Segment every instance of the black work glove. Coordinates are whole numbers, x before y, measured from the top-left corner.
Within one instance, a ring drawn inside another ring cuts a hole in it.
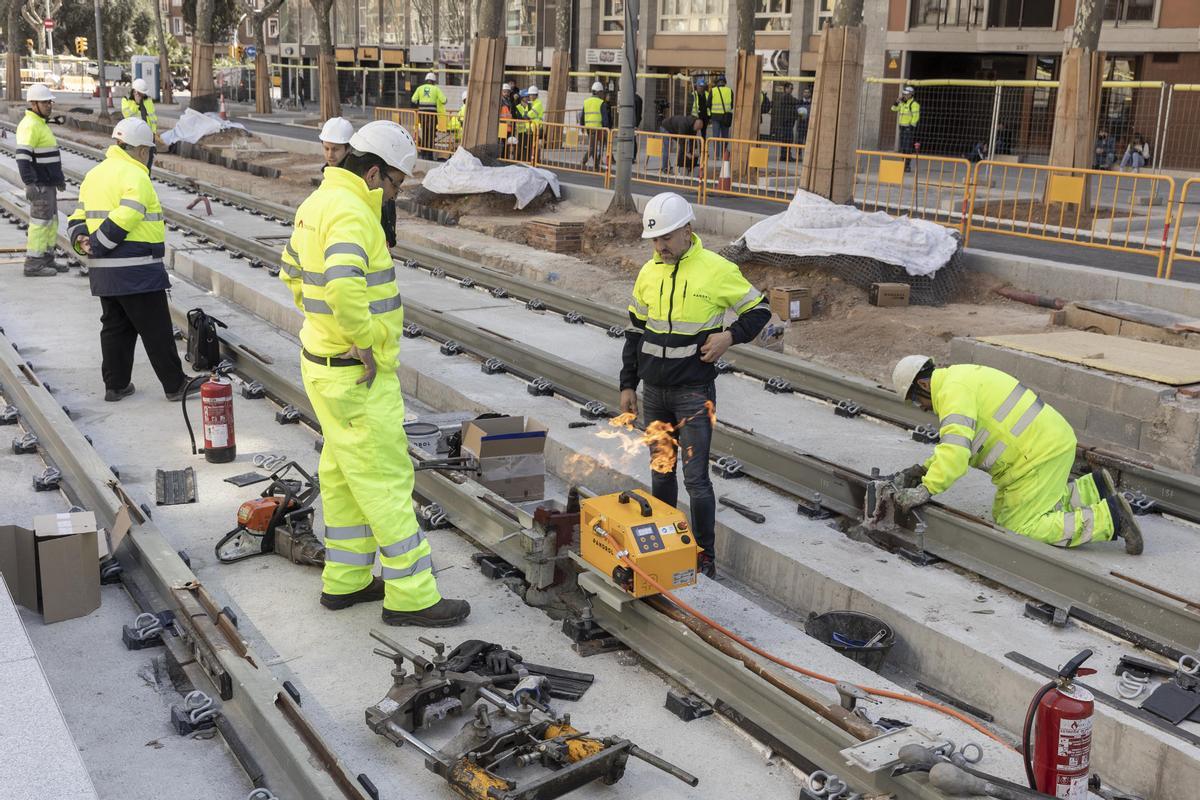
[[[897,473],[893,476],[892,481],[898,488],[903,489],[912,488],[920,485],[923,478],[927,472],[926,467],[922,464],[916,464]]]
[[[516,665],[523,661],[520,655],[508,650],[498,649],[485,654],[485,664],[490,674],[497,675],[505,675],[515,670]]]

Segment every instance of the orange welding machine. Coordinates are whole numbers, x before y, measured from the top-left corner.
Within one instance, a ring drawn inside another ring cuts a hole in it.
[[[585,561],[637,598],[657,594],[658,590],[621,559],[626,558],[667,590],[672,590],[692,585],[696,582],[697,557],[699,550],[684,513],[639,489],[584,499],[581,503],[580,532],[581,555]]]

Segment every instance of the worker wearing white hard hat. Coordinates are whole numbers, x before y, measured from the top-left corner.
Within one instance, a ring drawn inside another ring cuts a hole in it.
[[[901,97],[891,106],[891,110],[897,114],[897,123],[899,130],[899,136],[900,152],[904,154],[914,154],[918,127],[921,117],[921,104],[915,99],[913,86],[905,86],[902,91]],[[911,171],[911,159],[905,159],[905,171]]]
[[[326,120],[319,135],[319,139],[322,144],[323,154],[326,166],[335,166],[339,164],[349,150],[349,142],[354,133],[353,125],[345,118],[338,116]]]
[[[656,195],[646,203],[643,214],[643,238],[653,243],[654,252],[639,273],[634,285],[619,380],[621,413],[639,413],[638,386],[642,386],[641,410],[647,427],[656,423],[672,431],[679,445],[667,453],[653,452],[651,489],[655,497],[673,506],[679,505],[675,461],[681,458],[684,484],[689,498],[693,534],[701,551],[696,569],[712,579],[716,571],[714,543],[716,500],[707,468],[716,410],[716,363],[731,345],[753,341],[771,318],[762,294],[745,279],[736,264],[705,248],[693,229],[695,217],[691,204],[679,194],[668,192]],[[729,310],[737,317],[727,329],[723,323]]]
[[[200,388],[184,373],[175,342],[166,291],[171,287],[163,261],[165,233],[163,210],[148,173],[155,136],[146,122],[136,116],[120,120],[111,133],[115,143],[107,149],[105,160],[88,172],[79,190],[79,206],[69,218],[68,237],[77,253],[87,258],[91,294],[99,297],[102,311],[100,341],[101,369],[106,401],[117,402],[135,392],[131,377],[139,337],[168,401],[180,401],[191,383],[193,392]]]
[[[403,427],[405,412],[397,370],[404,315],[392,258],[378,222],[382,200],[393,198],[406,176],[411,176],[417,157],[416,146],[408,132],[395,122],[381,120],[367,123],[350,138],[350,152],[338,167],[327,167],[321,185],[298,208],[293,234],[283,253],[280,276],[303,311],[301,367],[306,391],[322,429],[324,443],[319,463],[326,548],[320,601],[326,609],[341,610],[363,602],[382,603],[383,620],[386,624],[437,627],[458,624],[470,614],[467,602],[442,598],[432,571],[431,545],[420,529],[412,505],[414,474]],[[371,576],[377,557],[382,567],[379,579]]]
[[[47,123],[53,111],[54,95],[45,84],[31,84],[25,94],[30,106],[19,123],[16,134],[16,160],[19,173],[24,185],[30,211],[24,267],[24,275],[30,277],[48,277],[58,274],[60,270],[54,256],[58,228],[57,205],[57,192],[66,189],[57,142]]]
[[[150,90],[146,80],[140,77],[133,80],[128,95],[121,100],[121,109],[123,118],[137,117],[143,119],[149,126],[154,134],[158,134],[158,119],[153,99],[149,96]]]
[[[447,124],[448,129],[453,139],[456,144],[461,143],[467,107],[468,90],[464,89],[461,94],[461,99],[460,106],[454,114],[449,117]]]
[[[586,169],[590,160],[594,165],[594,169],[599,172],[602,168],[601,154],[604,149],[601,130],[611,128],[611,107],[603,96],[604,84],[597,80],[591,86],[592,95],[584,100],[583,106],[578,115],[579,122],[585,129],[588,139],[588,144],[581,166]]]
[[[1112,476],[1105,469],[1070,479],[1076,456],[1077,439],[1067,419],[1014,377],[985,365],[963,364],[939,368],[925,355],[911,355],[899,360],[892,374],[897,395],[933,413],[939,421],[939,439],[930,458],[893,476],[896,506],[905,513],[947,490],[972,467],[989,473],[996,488],[992,515],[998,525],[1035,540],[1065,548],[1123,537],[1127,554],[1137,555],[1143,551],[1143,537],[1127,498],[1117,491]],[[886,514],[886,508],[876,508],[876,515]]]
[[[425,74],[425,82],[415,89],[411,97],[412,104],[418,108],[418,125],[422,156],[433,158],[434,154],[433,149],[440,120],[444,114],[447,98],[444,92],[436,83],[436,75],[432,72]]]
[[[544,120],[545,112],[543,101],[540,99],[538,85],[531,85],[527,90],[527,94],[529,101],[525,114],[526,118],[529,122],[531,133],[535,138],[540,135],[541,127]]]

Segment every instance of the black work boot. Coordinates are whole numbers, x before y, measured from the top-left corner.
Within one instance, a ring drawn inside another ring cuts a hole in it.
[[[697,571],[699,575],[702,575],[712,580],[716,580],[716,571],[715,558],[707,552],[700,552],[697,558]]]
[[[381,601],[384,596],[385,586],[383,580],[378,577],[374,577],[371,583],[364,588],[348,594],[330,594],[322,592],[320,602],[326,608],[332,610],[343,610],[359,603]]]
[[[1115,535],[1125,540],[1125,551],[1131,555],[1140,555],[1143,551],[1144,545],[1142,533],[1133,513],[1132,508],[1127,499],[1121,494],[1116,494],[1106,499],[1114,523]]]
[[[105,391],[105,402],[117,402],[128,396],[132,395],[135,391],[135,387],[132,382],[122,389],[116,390],[109,389]]]
[[[428,608],[416,611],[397,611],[384,608],[382,612],[382,619],[386,625],[398,626],[437,627],[449,627],[459,624],[469,616],[470,608],[468,601],[443,598]]]
[[[201,382],[195,379],[202,376],[193,376],[185,374],[183,381],[177,389],[171,392],[166,392],[165,394],[167,401],[178,402],[183,399],[185,391],[189,397],[201,391]]]
[[[1105,468],[1101,468],[1098,472],[1100,480],[1096,482],[1097,489],[1101,499],[1107,501],[1108,498],[1118,496],[1119,493],[1116,487],[1114,479],[1110,471]],[[1098,474],[1093,471],[1093,478]]]
[[[39,265],[26,265],[23,270],[24,277],[44,277],[57,276],[58,272],[54,265],[41,264]]]

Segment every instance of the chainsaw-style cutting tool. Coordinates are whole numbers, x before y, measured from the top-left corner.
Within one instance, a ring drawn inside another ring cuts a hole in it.
[[[215,555],[222,563],[231,563],[256,556],[275,552],[297,564],[324,566],[326,548],[313,532],[314,504],[319,492],[319,483],[293,460],[272,474],[270,482],[259,498],[244,502],[238,510],[237,527],[223,536],[214,548]]]

